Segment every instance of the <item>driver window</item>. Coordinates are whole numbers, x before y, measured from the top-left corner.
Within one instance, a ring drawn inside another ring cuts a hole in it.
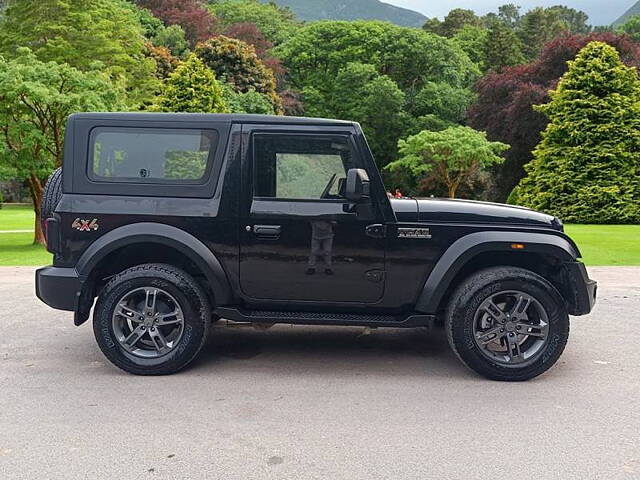
[[[272,134],[259,134],[254,136],[254,193],[256,197],[287,199],[339,200],[344,198],[343,191],[347,170],[355,167],[353,150],[348,136],[292,134],[288,135]]]

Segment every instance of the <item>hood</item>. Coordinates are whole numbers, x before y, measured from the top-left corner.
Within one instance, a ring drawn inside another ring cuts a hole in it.
[[[527,208],[503,204],[466,200],[429,198],[423,199],[412,199],[394,199],[390,202],[399,221],[466,223],[479,223],[523,225],[551,228],[562,231],[562,224],[559,219]]]

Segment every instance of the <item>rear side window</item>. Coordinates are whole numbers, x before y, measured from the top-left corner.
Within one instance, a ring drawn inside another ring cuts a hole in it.
[[[154,183],[203,183],[211,166],[218,140],[217,132],[212,130],[148,128],[122,128],[100,127],[93,130],[90,137],[90,148],[89,177],[93,180],[119,182]]]

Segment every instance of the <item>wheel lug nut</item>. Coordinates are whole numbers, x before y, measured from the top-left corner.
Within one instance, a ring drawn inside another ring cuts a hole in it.
[[[505,330],[506,329],[502,328],[501,327],[500,332],[504,332]]]
[[[516,329],[519,330],[521,329],[521,326],[516,326]]]
[[[515,335],[512,331],[509,335],[511,337],[513,337]]]

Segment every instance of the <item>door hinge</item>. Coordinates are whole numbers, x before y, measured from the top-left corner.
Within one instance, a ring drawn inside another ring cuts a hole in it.
[[[378,224],[374,224],[366,227],[366,235],[375,238],[386,238],[387,229],[386,225]]]

